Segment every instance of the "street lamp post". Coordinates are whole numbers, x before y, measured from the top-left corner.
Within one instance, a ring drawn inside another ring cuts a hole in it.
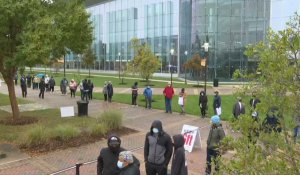
[[[120,67],[121,64],[120,59],[121,55],[120,51],[118,54],[119,60],[119,80],[120,78],[120,69],[121,65]]]
[[[171,75],[171,86],[172,84],[172,77],[173,71],[171,63],[173,62],[170,62],[169,67],[169,68]],[[174,51],[176,50],[172,49],[170,51],[172,61],[173,61]]]
[[[187,84],[186,77],[186,65],[184,66],[185,76],[185,84]],[[187,60],[188,51],[185,51],[184,53],[186,57],[185,64]]]
[[[205,42],[202,47],[203,47],[206,54],[205,67],[205,80],[204,91],[206,95],[207,81],[207,62],[209,54],[208,56],[209,51],[208,53],[209,43],[207,42]]]

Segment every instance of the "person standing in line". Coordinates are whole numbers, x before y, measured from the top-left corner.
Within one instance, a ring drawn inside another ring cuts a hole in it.
[[[253,111],[255,111],[256,107],[257,104],[261,102],[258,98],[257,99],[255,92],[254,94],[253,92],[252,97],[249,102],[250,106]]]
[[[85,99],[87,102],[88,100],[89,92],[89,88],[87,79],[84,79],[83,84],[83,95],[84,93],[83,97],[83,101]]]
[[[38,77],[37,76],[33,76],[33,89],[38,89]]]
[[[188,175],[187,162],[185,156],[185,152],[184,145],[185,141],[184,140],[184,136],[181,134],[177,134],[179,135],[174,135],[173,138],[174,151],[173,156],[171,168],[171,175]]]
[[[15,82],[16,87],[18,83],[18,73],[16,73],[14,78]]]
[[[245,106],[242,102],[242,98],[241,97],[237,97],[237,101],[233,107],[233,115],[235,119],[239,119],[238,118],[241,114],[245,114]]]
[[[84,80],[82,80],[79,85],[81,97],[82,102],[84,99],[84,91],[83,84]]]
[[[107,142],[108,147],[100,149],[100,153],[97,159],[97,175],[119,175],[120,173],[120,168],[118,168],[118,164],[119,156],[120,152],[125,151],[127,151],[125,149],[121,147],[121,140],[117,135],[113,134],[109,136]],[[134,161],[133,161],[135,165],[139,167],[140,163],[137,159],[133,156]]]
[[[73,95],[75,99],[75,95],[77,88],[77,84],[75,80],[73,79],[72,79],[69,85],[70,90],[71,94],[71,99]]]
[[[120,175],[140,175],[140,171],[139,168],[135,163],[134,165],[134,160],[133,155],[131,151],[123,151],[119,153],[119,159],[117,165],[120,170]]]
[[[55,80],[52,75],[49,81],[50,91],[53,95],[55,84]]]
[[[179,94],[179,98],[178,103],[181,109],[181,111],[180,115],[184,115],[185,113],[185,109],[184,108],[186,100],[186,95],[185,90],[186,89],[182,88]]]
[[[22,97],[25,98],[27,97],[27,90],[26,79],[24,75],[22,75],[20,81],[21,88],[22,92]]]
[[[27,87],[30,88],[31,88],[32,77],[28,72],[27,78],[26,76],[27,82]]]
[[[89,100],[92,100],[93,98],[93,94],[94,84],[93,83],[89,78],[88,83],[88,88],[89,92],[88,90],[88,96]]]
[[[168,82],[168,84],[164,89],[163,93],[165,97],[165,103],[166,113],[172,113],[172,99],[174,95],[174,90],[170,82]]]
[[[105,80],[104,85],[102,92],[104,96],[104,101],[107,102],[107,83]]]
[[[40,90],[39,97],[40,98],[44,99],[45,85],[45,82],[44,75],[40,81],[39,86]]]
[[[107,87],[108,101],[110,104],[112,102],[113,90],[113,86],[111,82],[112,81],[109,81]]]
[[[50,91],[49,81],[50,79],[46,73],[45,82],[46,92]]]
[[[201,113],[201,117],[204,118],[206,115],[207,106],[208,100],[207,96],[204,91],[201,91],[199,97],[199,105]]]
[[[221,113],[221,97],[219,96],[219,92],[217,91],[215,91],[215,94],[213,104],[214,113],[215,115],[219,115],[220,117]]]
[[[138,84],[136,81],[132,87],[131,92],[132,90],[132,106],[137,106],[137,102],[138,90]]]
[[[225,137],[225,133],[222,127],[221,121],[219,116],[217,115],[215,115],[211,117],[211,122],[212,124],[209,133],[207,141],[207,148],[206,169],[205,171],[207,175],[211,174],[211,162],[214,161],[215,163],[215,171],[219,171],[219,164],[217,158],[221,156],[219,149],[219,147],[221,140]]]
[[[152,90],[149,85],[144,89],[143,95],[145,96],[145,101],[146,103],[145,108],[148,109],[146,108],[151,109],[152,108],[151,103],[152,105]]]
[[[144,156],[146,172],[147,175],[167,175],[167,168],[172,155],[173,149],[172,141],[170,136],[165,132],[163,131],[162,122],[158,120],[154,120],[150,128],[150,130],[146,135],[144,147]]]
[[[66,78],[63,78],[61,81],[60,88],[61,86],[61,91],[63,95],[66,95],[67,91],[68,82]]]

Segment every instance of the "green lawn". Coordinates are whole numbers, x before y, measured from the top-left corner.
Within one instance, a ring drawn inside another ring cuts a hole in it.
[[[66,76],[68,80],[75,79],[76,81],[85,79],[85,78],[89,79],[93,82],[95,86],[99,87],[103,87],[105,81],[110,81],[113,83],[114,87],[126,87],[126,88],[130,87],[135,83],[133,82],[138,82],[140,87],[144,87],[147,85],[146,81],[142,80],[139,76],[128,76],[123,79],[124,84],[122,84],[122,80],[118,78],[118,74],[91,74],[91,78],[90,79],[86,73],[81,73],[85,75],[79,75],[76,73],[70,73],[72,74],[67,73]],[[158,78],[156,77],[152,79],[155,80],[166,81],[164,82],[150,81],[150,85],[155,88],[160,88],[165,87],[167,83],[166,82],[170,81],[170,78]],[[51,73],[49,72],[47,73],[50,77],[52,74],[55,79],[56,83],[56,85],[59,85],[63,77],[63,73]],[[193,85],[187,84],[187,85],[183,83],[173,83],[174,88],[190,88],[195,86]],[[178,78],[174,78],[173,81],[183,81],[176,79]],[[35,72],[35,74],[40,73],[45,73],[42,71],[38,72]],[[127,79],[129,78],[139,78],[137,79]],[[207,87],[210,88],[210,86]]]
[[[221,96],[222,100],[222,114],[221,116],[223,120],[229,120],[233,117],[232,114],[233,105],[235,104],[236,100],[236,96],[230,95],[223,95]],[[200,116],[200,109],[198,105],[199,96],[193,95],[192,95],[187,96],[186,106],[185,104],[186,113],[198,116]],[[165,110],[165,103],[164,96],[162,95],[154,95],[153,98],[154,102],[152,102],[152,108]],[[114,94],[113,99],[114,102],[118,102],[127,104],[131,104],[131,95],[129,94]],[[175,96],[172,101],[172,111],[176,112],[180,112],[180,108],[177,102],[178,102],[178,96]],[[209,116],[212,116],[214,112],[212,108],[213,96],[208,96],[209,103],[208,106],[208,112]],[[145,103],[144,96],[140,95],[138,97],[138,105],[141,106],[145,107]],[[98,99],[103,100],[104,98],[102,93],[94,93],[94,98]],[[248,102],[250,98],[251,97],[245,97],[247,98],[243,100],[246,106],[246,112],[250,113],[249,112]]]
[[[96,119],[88,117],[79,117],[61,118],[59,109],[46,109],[48,110],[43,110],[26,112],[22,112],[21,114],[22,116],[26,116],[38,118],[39,122],[37,123],[26,125],[16,126],[6,125],[0,124],[0,142],[10,142],[18,144],[24,139],[26,131],[37,125],[45,126],[47,128],[54,128],[58,125],[63,124],[69,124],[75,127],[81,128],[85,128],[90,125],[94,124]],[[0,110],[1,115],[0,116],[0,120],[11,116],[11,114]]]
[[[0,100],[1,98],[0,102],[0,106],[3,106],[10,105],[10,103],[9,96],[4,94],[1,94],[0,92]],[[30,102],[24,99],[18,98],[17,97],[18,104],[23,104],[30,103]]]

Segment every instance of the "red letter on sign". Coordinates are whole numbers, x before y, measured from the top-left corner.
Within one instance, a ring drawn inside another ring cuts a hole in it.
[[[185,145],[191,146],[192,141],[193,139],[193,135],[186,134],[184,135]]]

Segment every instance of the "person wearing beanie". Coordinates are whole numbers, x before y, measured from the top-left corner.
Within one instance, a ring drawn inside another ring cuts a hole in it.
[[[120,173],[120,167],[119,169],[117,165],[119,158],[119,153],[123,151],[125,151],[125,149],[121,147],[121,140],[117,135],[113,134],[109,136],[107,141],[108,147],[104,148],[101,149],[100,154],[98,157],[97,162],[97,175],[119,175]],[[133,156],[134,162],[134,164],[139,167],[140,164],[138,160],[134,157]]]
[[[173,136],[174,152],[172,161],[171,170],[171,175],[188,175],[187,163],[186,162],[184,144],[184,137],[182,134],[178,134]]]
[[[127,151],[123,151],[119,153],[119,159],[117,163],[118,168],[121,170],[120,175],[140,175],[140,171],[138,166],[134,164],[134,159],[132,153],[133,152]]]
[[[161,121],[157,120],[154,120],[150,128],[150,130],[146,135],[144,147],[144,157],[146,172],[147,175],[167,175],[167,168],[171,158],[173,150],[173,147],[171,137],[165,132],[163,130]]]
[[[206,157],[207,162],[206,171],[205,171],[207,175],[211,173],[211,163],[213,159],[215,162],[215,170],[218,171],[219,169],[218,163],[216,160],[217,158],[221,156],[219,149],[219,145],[221,141],[225,136],[225,133],[222,127],[220,117],[217,115],[215,115],[211,117],[211,121],[212,125],[208,136],[207,143],[207,159]]]

